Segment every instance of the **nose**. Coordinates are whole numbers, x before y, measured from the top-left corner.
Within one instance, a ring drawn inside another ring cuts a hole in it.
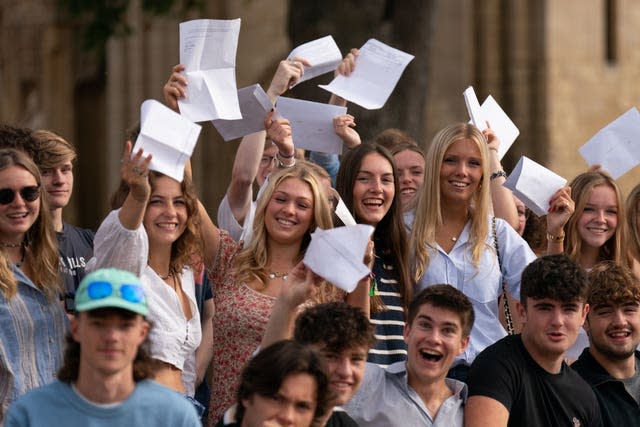
[[[14,199],[12,200],[11,205],[15,205],[20,206],[26,205],[27,203],[23,198],[20,192],[19,191],[15,191],[14,195]]]
[[[51,172],[52,174],[52,180],[54,184],[58,184],[62,183],[62,178],[63,176],[61,170],[57,169],[55,169]]]
[[[597,220],[602,223],[606,222],[605,217],[605,212],[603,210],[599,210],[597,213]]]
[[[551,320],[553,325],[562,325],[564,322],[564,316],[563,312],[561,308],[557,308],[553,310],[552,314],[552,318]]]
[[[345,357],[342,357],[335,361],[336,365],[336,372],[341,378],[345,378],[350,376],[351,372],[351,362],[349,358]]]
[[[615,309],[613,313],[612,324],[617,325],[617,326],[626,324],[626,318],[622,309],[618,308],[619,309]]]
[[[278,421],[281,426],[290,426],[294,425],[295,415],[295,410],[294,405],[288,404],[283,406],[280,410],[278,414]]]
[[[401,175],[400,177],[401,181],[406,183],[411,181],[411,175],[408,170],[403,170],[402,172],[401,170]]]

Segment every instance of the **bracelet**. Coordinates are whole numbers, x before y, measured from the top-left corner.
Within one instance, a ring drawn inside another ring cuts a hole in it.
[[[546,236],[548,241],[555,242],[561,242],[564,240],[565,236],[565,235],[563,232],[562,234],[557,236],[553,235],[548,232],[547,231]]]
[[[499,171],[493,172],[490,176],[490,181],[491,181],[499,177],[507,178],[507,174],[504,171],[500,170]]]
[[[295,155],[295,151],[291,152],[293,153],[289,155],[285,155],[280,151],[278,151],[278,154],[281,158],[286,159],[290,159],[294,157]]]
[[[281,156],[279,151],[277,154],[276,152],[276,158],[278,162],[278,166],[281,168],[290,168],[296,165],[296,160],[294,156],[289,157],[284,159],[290,161],[290,163],[284,163],[282,160]]]

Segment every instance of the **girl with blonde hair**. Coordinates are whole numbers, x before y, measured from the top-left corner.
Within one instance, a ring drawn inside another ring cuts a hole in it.
[[[426,177],[418,201],[410,241],[411,252],[415,257],[415,276],[418,291],[432,284],[448,283],[465,293],[473,303],[476,319],[471,334],[470,344],[464,354],[455,361],[451,376],[464,380],[469,365],[480,351],[504,336],[506,332],[499,322],[499,301],[504,283],[510,295],[519,299],[521,271],[536,257],[528,245],[506,221],[490,216],[490,182],[493,177],[505,175],[499,171],[491,171],[489,167],[489,145],[496,137],[490,129],[480,132],[474,125],[459,123],[444,128],[435,136],[426,156]],[[548,228],[549,232],[559,234],[563,224],[571,213],[567,189],[562,189],[551,199]],[[496,241],[500,259],[496,255]]]

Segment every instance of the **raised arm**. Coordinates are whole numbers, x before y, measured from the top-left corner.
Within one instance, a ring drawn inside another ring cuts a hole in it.
[[[571,196],[571,188],[566,186],[557,191],[552,197],[549,202],[549,212],[547,215],[547,255],[563,253],[564,249],[564,242],[565,234],[564,227],[575,210],[575,204]]]
[[[167,82],[163,87],[163,97],[166,105],[170,108],[179,113],[178,100],[179,99],[186,97],[186,86],[188,85],[188,81],[186,77],[182,72],[185,68],[183,64],[178,64],[173,67],[172,72]]]
[[[350,76],[355,69],[356,64],[356,60],[359,54],[359,50],[355,48],[352,48],[349,53],[345,56],[335,71],[334,75],[341,75],[345,77]],[[347,100],[337,95],[332,94],[328,104],[342,106],[347,106]]]
[[[487,141],[487,146],[489,150],[490,190],[494,216],[501,218],[508,222],[514,229],[517,229],[518,223],[518,215],[516,206],[512,192],[503,185],[506,180],[506,175],[498,157],[498,150],[500,142],[493,130],[489,128],[482,131]]]
[[[292,337],[294,323],[296,318],[299,306],[314,296],[319,286],[322,279],[316,275],[301,262],[290,272],[287,278],[283,283],[279,296],[275,303],[266,327],[261,344],[261,348],[265,348],[270,345],[282,339],[287,339]]]
[[[135,230],[142,224],[147,204],[151,191],[148,178],[149,171],[148,167],[152,157],[151,155],[145,156],[141,148],[131,157],[132,145],[131,141],[127,141],[122,159],[121,174],[122,180],[126,183],[129,188],[129,192],[119,212],[119,220],[123,227],[129,230]]]

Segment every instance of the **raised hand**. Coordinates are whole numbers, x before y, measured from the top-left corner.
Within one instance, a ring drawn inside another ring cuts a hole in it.
[[[173,66],[172,73],[167,82],[163,87],[163,95],[165,103],[168,107],[179,113],[178,100],[186,97],[186,86],[188,85],[188,81],[186,77],[182,72],[185,70],[185,66],[181,64]]]
[[[358,133],[354,128],[356,125],[355,120],[353,116],[348,114],[334,117],[333,121],[335,132],[342,140],[345,145],[350,149],[355,147],[361,143],[360,135]]]

